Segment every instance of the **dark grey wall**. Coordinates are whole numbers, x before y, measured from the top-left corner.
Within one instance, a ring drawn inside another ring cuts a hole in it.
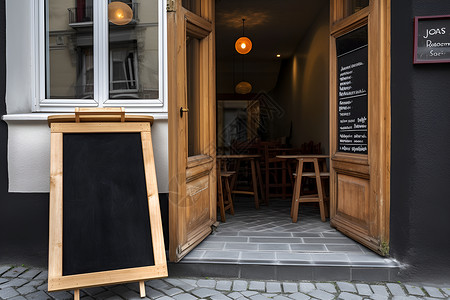
[[[440,281],[450,282],[450,120],[450,64],[435,64],[413,65],[413,16],[450,14],[450,0],[416,0],[402,1],[392,0],[392,86],[391,90],[392,116],[392,154],[391,177],[391,255],[404,263],[409,264],[408,268],[401,273],[402,277],[411,280]]]
[[[0,229],[1,233],[0,250],[0,263],[21,263],[39,266],[47,266],[48,230],[48,194],[12,194],[7,192],[8,188],[7,165],[7,126],[5,122],[0,121]],[[5,53],[5,1],[0,1],[0,101],[0,115],[6,114],[5,95],[6,76]]]

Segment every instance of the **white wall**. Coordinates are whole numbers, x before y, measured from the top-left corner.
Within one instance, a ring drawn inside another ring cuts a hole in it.
[[[9,192],[49,192],[50,158],[50,130],[46,120],[7,120],[8,126],[8,160],[9,182]],[[161,193],[168,193],[168,124],[167,120],[161,119],[156,119],[152,127],[152,138],[158,184],[158,191]]]
[[[34,95],[35,85],[33,58],[35,51],[33,39],[33,7],[36,0],[6,0],[6,67],[7,71],[6,97],[7,115],[3,116],[8,125],[8,158],[9,192],[49,192],[50,158],[50,130],[46,121],[48,114],[38,113],[32,113],[32,100]],[[168,193],[168,128],[167,113],[145,113],[156,117],[152,129],[152,136],[159,193]]]
[[[329,8],[327,4],[322,10],[308,31],[307,35],[301,40],[292,58],[283,61],[277,84],[273,92],[273,97],[285,111],[285,116],[274,124],[274,137],[286,136],[289,131],[290,123],[294,124],[291,143],[296,147],[312,140],[317,143],[321,142],[324,153],[329,153],[329,57]]]
[[[50,131],[46,121],[18,121],[8,122],[8,160],[9,182],[9,192],[49,192],[50,158]]]

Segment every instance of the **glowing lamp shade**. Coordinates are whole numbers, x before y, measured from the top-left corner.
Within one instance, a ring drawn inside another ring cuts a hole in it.
[[[238,94],[246,94],[250,93],[252,89],[252,85],[249,82],[243,81],[239,83],[238,83],[235,88],[235,92]]]
[[[250,39],[246,37],[241,37],[236,41],[235,46],[235,48],[238,53],[242,54],[246,54],[250,52],[252,48],[252,43]]]
[[[109,3],[108,8],[108,13],[109,21],[117,25],[125,25],[129,23],[132,19],[133,17],[133,12],[131,8],[128,4],[118,1],[113,2]]]

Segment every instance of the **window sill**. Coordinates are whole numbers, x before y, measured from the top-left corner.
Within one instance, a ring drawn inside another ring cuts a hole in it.
[[[2,116],[2,120],[6,122],[15,121],[46,121],[48,117],[48,116],[55,115],[69,115],[73,113],[27,113],[25,114],[10,114],[4,115]],[[155,120],[167,120],[168,118],[168,113],[129,113],[127,114],[134,115],[144,115],[153,116]]]

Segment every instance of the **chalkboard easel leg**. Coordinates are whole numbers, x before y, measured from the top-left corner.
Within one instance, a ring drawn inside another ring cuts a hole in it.
[[[74,290],[74,300],[80,300],[80,291],[81,290],[78,289]]]
[[[140,297],[142,298],[146,297],[145,284],[145,282],[144,281],[140,281],[139,283],[140,291]]]

